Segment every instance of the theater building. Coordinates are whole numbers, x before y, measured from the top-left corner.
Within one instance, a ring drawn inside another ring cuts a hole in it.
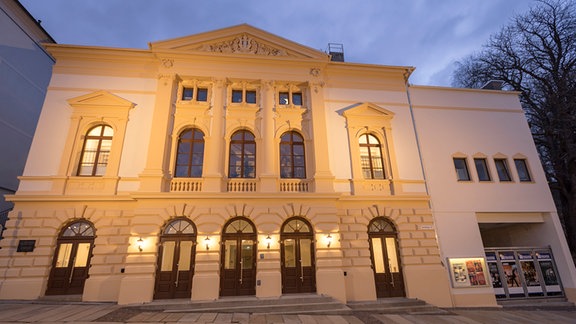
[[[18,192],[6,198],[14,203],[0,247],[0,299],[36,299],[48,296],[78,296],[84,301],[112,301],[121,304],[146,303],[158,299],[214,300],[226,296],[276,297],[288,294],[318,293],[346,302],[395,297],[419,298],[437,306],[496,306],[498,299],[576,297],[576,274],[519,100],[515,92],[414,86],[408,81],[414,67],[374,65],[344,62],[341,50],[328,53],[309,48],[245,24],[233,27],[149,44],[148,50],[48,44],[45,48],[57,61]]]

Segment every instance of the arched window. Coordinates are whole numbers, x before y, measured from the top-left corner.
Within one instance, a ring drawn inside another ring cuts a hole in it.
[[[204,149],[204,133],[197,129],[193,128],[191,129],[187,129],[182,132],[179,137],[175,170],[175,177],[182,177],[197,178],[202,176]]]
[[[80,159],[80,162],[77,175],[80,176],[104,176],[108,162],[112,141],[114,131],[109,125],[99,125],[98,126],[91,128],[86,135]]]
[[[360,152],[361,164],[363,175],[365,179],[384,179],[385,177],[381,148],[380,143],[376,137],[372,135],[368,134],[363,134],[359,140]]]
[[[281,178],[295,178],[302,179],[306,178],[305,156],[304,143],[302,136],[294,131],[284,133],[281,137],[280,148],[280,172]]]
[[[252,133],[246,130],[239,130],[233,134],[230,142],[229,171],[229,178],[255,178],[256,160],[256,144],[254,136]]]

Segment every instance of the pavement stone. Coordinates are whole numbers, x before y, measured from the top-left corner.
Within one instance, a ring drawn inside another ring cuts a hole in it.
[[[0,324],[9,323],[40,323],[44,324],[51,323],[79,324],[84,323],[127,323],[131,324],[148,323],[230,323],[253,324],[373,324],[387,323],[394,324],[479,324],[490,323],[505,324],[509,323],[536,324],[546,323],[555,324],[576,323],[576,307],[541,309],[503,309],[499,308],[481,309],[468,308],[464,309],[446,309],[445,313],[435,314],[379,314],[375,312],[355,312],[349,315],[309,314],[297,314],[221,313],[191,313],[174,311],[164,312],[162,308],[148,308],[144,305],[132,306],[121,306],[111,303],[53,303],[10,301],[0,301]]]

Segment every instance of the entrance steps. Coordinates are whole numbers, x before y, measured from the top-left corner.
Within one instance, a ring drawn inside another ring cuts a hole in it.
[[[424,301],[417,299],[397,297],[392,298],[384,298],[374,301],[350,302],[346,305],[354,312],[375,312],[383,314],[418,314],[422,315],[427,314],[447,314],[448,312],[435,306],[428,304]]]
[[[373,312],[393,314],[441,314],[447,312],[416,299],[400,298],[391,298],[365,302],[352,302],[344,304],[328,296],[313,294],[297,294],[293,295],[285,295],[275,298],[239,297],[224,297],[214,301],[172,301],[160,300],[138,307],[148,311],[161,311],[171,313],[254,313],[277,314],[315,314],[348,315],[358,312]]]
[[[498,300],[498,304],[504,308],[519,308],[542,309],[555,309],[576,308],[576,305],[572,302],[563,297],[547,297],[545,298],[539,298],[517,299]]]

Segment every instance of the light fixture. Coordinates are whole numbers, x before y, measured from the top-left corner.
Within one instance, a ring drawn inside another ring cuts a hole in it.
[[[327,240],[327,245],[328,249],[330,247],[332,242],[332,238],[331,234],[328,234],[326,238]]]
[[[209,250],[210,242],[210,238],[207,236],[204,241],[205,241],[206,252],[207,251]]]
[[[270,247],[272,239],[269,234],[265,239],[267,243],[267,249],[270,249]]]
[[[137,246],[140,252],[144,251],[143,250],[144,241],[141,236],[136,242],[137,242]]]

